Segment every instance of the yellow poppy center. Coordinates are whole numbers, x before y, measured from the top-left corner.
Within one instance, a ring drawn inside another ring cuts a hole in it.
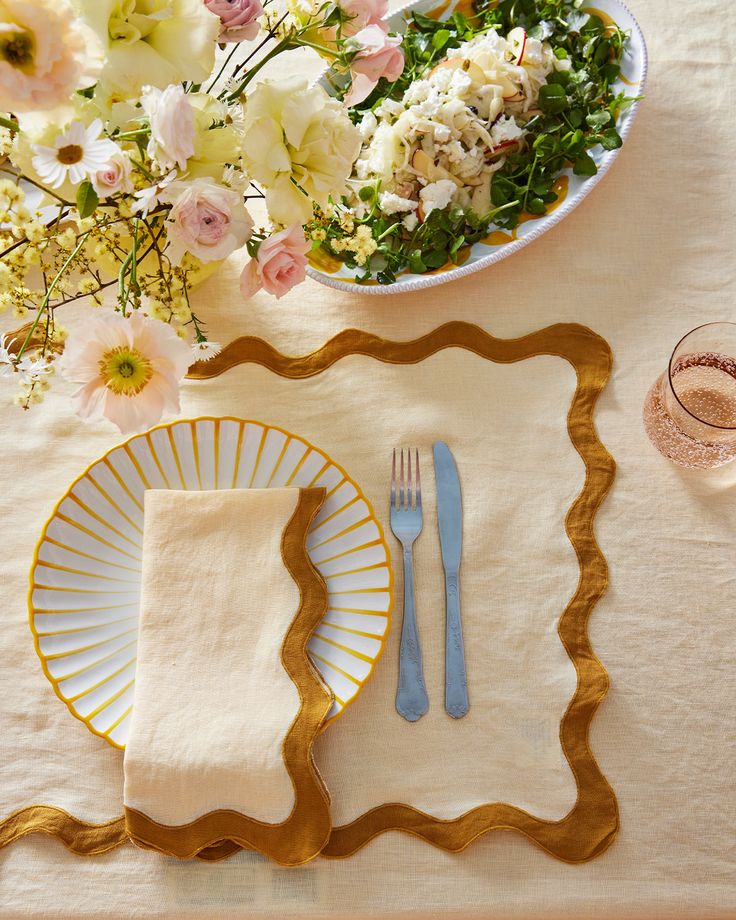
[[[32,35],[28,32],[22,31],[17,31],[13,28],[9,28],[0,32],[0,60],[4,60],[13,67],[27,72],[32,68],[34,57],[34,43]]]
[[[135,349],[128,346],[119,346],[104,354],[99,364],[101,376],[107,388],[117,395],[122,395],[131,397],[139,394],[149,382],[153,374],[152,366],[149,360],[142,355]]]
[[[57,158],[59,162],[65,165],[72,165],[80,162],[83,158],[83,150],[81,146],[74,144],[69,144],[58,149]]]

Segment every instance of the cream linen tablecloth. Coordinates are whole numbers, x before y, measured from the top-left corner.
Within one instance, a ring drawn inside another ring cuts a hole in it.
[[[702,321],[732,319],[736,280],[736,187],[732,181],[736,142],[731,120],[736,91],[733,45],[736,9],[731,3],[699,0],[684,7],[651,0],[634,7],[650,45],[652,65],[648,96],[627,145],[607,180],[563,224],[510,260],[454,285],[399,298],[346,297],[309,282],[278,303],[261,294],[244,306],[236,295],[237,265],[231,265],[199,292],[212,337],[223,342],[242,334],[262,335],[287,354],[303,354],[350,325],[394,339],[412,339],[453,318],[477,323],[499,337],[520,336],[556,321],[584,322],[605,337],[614,349],[616,370],[597,412],[598,432],[618,462],[617,481],[596,522],[597,536],[611,567],[611,586],[590,621],[590,636],[611,677],[612,689],[592,725],[591,746],[619,798],[621,831],[613,846],[598,859],[576,867],[557,862],[519,836],[495,832],[454,857],[404,835],[386,834],[348,861],[319,860],[300,870],[279,870],[248,852],[214,865],[179,863],[125,846],[99,858],[73,857],[55,840],[31,836],[0,852],[0,917],[310,917],[349,918],[406,916],[481,917],[733,917],[736,913],[734,761],[734,539],[736,466],[708,474],[683,473],[663,460],[647,443],[640,417],[645,394],[679,336]],[[4,443],[0,473],[4,552],[0,560],[2,687],[0,698],[0,816],[33,801],[55,804],[93,822],[119,815],[122,789],[120,757],[72,719],[41,673],[28,630],[25,600],[32,549],[56,499],[87,463],[120,440],[112,429],[83,427],[71,414],[63,385],[45,403],[24,417],[8,405],[2,408]],[[391,681],[398,633],[394,633],[385,666],[350,712],[325,735],[316,754],[335,799],[336,823],[377,797],[365,784],[347,794],[344,755],[352,731],[381,735],[384,725],[360,722],[360,706],[370,709],[370,694]],[[235,382],[248,376],[242,368],[207,384],[187,383],[183,398],[183,414],[249,414],[249,399]],[[564,489],[576,485],[569,449],[562,458],[574,477],[540,484],[540,511],[562,504]],[[572,392],[571,373],[562,363],[549,373],[537,357],[538,384]],[[426,637],[430,681],[441,682],[440,624]],[[290,422],[305,437],[316,406],[294,408]],[[498,493],[513,492],[517,470],[498,466]],[[499,604],[508,604],[515,587],[504,577],[497,586]],[[523,589],[531,592],[550,572],[537,566]],[[551,418],[539,437],[554,437],[562,417]],[[565,802],[565,784],[557,784],[557,806]],[[494,369],[518,374],[525,365]],[[564,564],[557,591],[564,595]]]

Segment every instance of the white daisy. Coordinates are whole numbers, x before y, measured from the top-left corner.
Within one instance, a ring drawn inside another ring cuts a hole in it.
[[[33,383],[38,381],[51,372],[51,363],[45,358],[40,356],[35,358],[25,356],[17,363],[17,370],[21,378],[21,382],[28,384]]]
[[[15,358],[11,350],[15,340],[8,341],[7,335],[0,339],[0,377],[9,377],[15,373]]]
[[[102,124],[101,119],[96,119],[87,127],[80,121],[73,121],[66,131],[58,136],[54,142],[54,146],[33,145],[32,150],[35,155],[32,160],[33,167],[43,181],[53,188],[58,188],[68,179],[75,184],[79,184],[86,178],[106,168],[114,157],[121,153],[120,148],[108,138],[101,138]]]
[[[133,211],[140,214],[145,218],[160,202],[160,197],[166,188],[173,182],[177,175],[176,170],[173,170],[155,184],[135,192],[134,197],[136,200],[133,206]]]
[[[195,343],[191,346],[195,361],[207,361],[219,354],[222,349],[221,343],[206,341],[201,341]]]

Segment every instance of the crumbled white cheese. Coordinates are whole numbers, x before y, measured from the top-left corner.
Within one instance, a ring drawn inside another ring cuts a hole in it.
[[[427,215],[434,209],[443,209],[449,205],[457,188],[456,184],[452,180],[446,179],[441,179],[437,181],[429,184],[420,191],[420,195],[422,202],[425,215]]]
[[[416,212],[412,211],[403,218],[402,223],[408,232],[412,232],[417,226],[419,221]]]
[[[419,202],[405,198],[391,192],[382,192],[379,197],[379,204],[383,212],[388,215],[416,210]]]
[[[358,127],[362,138],[364,142],[369,141],[374,134],[378,125],[378,121],[375,115],[369,110],[364,115]]]
[[[516,123],[515,118],[511,117],[502,116],[490,131],[491,137],[495,146],[507,141],[516,140],[524,136],[524,132]]]
[[[473,80],[467,72],[460,68],[457,68],[452,71],[452,76],[448,90],[452,94],[460,98],[465,98],[468,94],[473,85]]]

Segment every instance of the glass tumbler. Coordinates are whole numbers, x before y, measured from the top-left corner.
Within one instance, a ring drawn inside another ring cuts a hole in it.
[[[684,336],[674,349],[667,371],[656,382],[647,395],[643,413],[645,429],[654,446],[666,457],[682,467],[693,469],[709,469],[721,466],[736,458],[736,323],[721,322],[702,325]]]

